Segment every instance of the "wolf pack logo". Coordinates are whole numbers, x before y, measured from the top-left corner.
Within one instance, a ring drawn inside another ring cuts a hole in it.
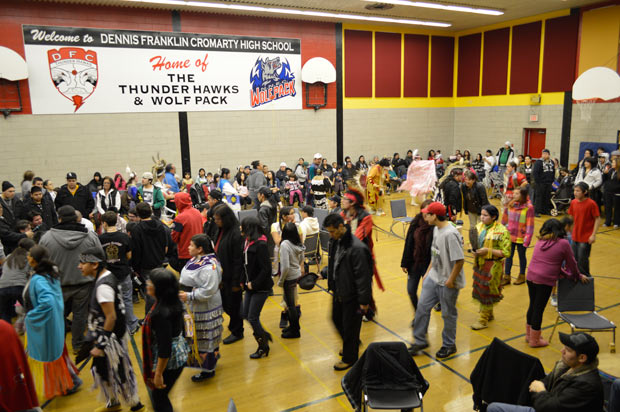
[[[250,79],[251,88],[250,95],[250,102],[252,108],[256,107],[287,96],[296,96],[294,73],[291,70],[288,60],[281,62],[279,57],[271,59],[267,57],[263,59],[259,57],[251,70]]]
[[[75,107],[74,113],[81,107],[85,100],[91,96],[97,86],[98,76],[97,53],[91,50],[87,51],[81,48],[67,47],[68,48],[53,49],[47,51],[51,78],[54,85],[60,94],[72,101]]]

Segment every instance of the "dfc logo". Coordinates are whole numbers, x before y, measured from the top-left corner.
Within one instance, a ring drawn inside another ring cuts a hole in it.
[[[251,107],[256,107],[287,96],[296,96],[295,85],[295,77],[290,68],[288,61],[282,63],[279,57],[272,59],[267,58],[263,59],[259,57],[251,71],[250,80],[251,87],[250,96]]]
[[[68,47],[48,51],[48,57],[51,79],[59,93],[71,101],[75,107],[74,113],[80,108],[87,98],[91,96],[97,86],[98,76],[97,56],[96,52],[89,50],[87,51],[81,48]]]

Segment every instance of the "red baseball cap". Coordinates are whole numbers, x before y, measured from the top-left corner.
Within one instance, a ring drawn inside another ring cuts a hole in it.
[[[421,210],[422,213],[435,214],[435,215],[444,216],[446,215],[446,209],[444,205],[442,203],[438,202],[432,202],[425,208]]]

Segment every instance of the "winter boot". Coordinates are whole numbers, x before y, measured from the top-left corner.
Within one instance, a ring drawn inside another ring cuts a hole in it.
[[[288,312],[286,309],[285,311],[281,312],[280,321],[279,325],[280,329],[283,329],[287,327],[289,323],[289,319]]]
[[[472,326],[471,324],[471,329],[476,330],[480,330],[488,327],[489,316],[490,316],[491,311],[487,310],[483,310],[480,312],[479,319]]]
[[[262,336],[255,334],[253,334],[258,344],[258,347],[255,353],[250,354],[250,359],[259,359],[263,357],[267,357],[270,350],[268,340],[271,340],[271,336],[267,332]]]
[[[540,347],[544,347],[549,345],[549,343],[541,337],[541,330],[534,330],[533,327],[530,331],[530,335],[529,346],[533,348]]]
[[[500,286],[506,286],[511,284],[511,276],[507,274],[504,274],[502,277],[501,281]]]
[[[513,283],[515,285],[520,285],[524,283],[525,283],[525,274],[519,274],[517,278]]]

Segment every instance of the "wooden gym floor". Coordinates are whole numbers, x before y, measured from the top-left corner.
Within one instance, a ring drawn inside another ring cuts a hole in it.
[[[320,281],[313,291],[300,293],[302,335],[300,339],[281,339],[279,325],[281,289],[275,287],[262,312],[261,321],[274,338],[268,359],[252,360],[247,357],[257,348],[248,323],[246,323],[245,339],[234,344],[220,346],[221,358],[214,378],[201,383],[192,383],[189,378],[196,371],[186,368],[170,395],[175,411],[225,411],[230,398],[234,399],[239,412],[348,411],[351,407],[343,393],[340,383],[345,372],[335,372],[332,367],[337,361],[341,342],[330,321],[331,299],[326,290],[326,281]],[[428,332],[430,348],[414,359],[431,386],[423,400],[427,411],[472,411],[472,403],[469,376],[484,349],[497,337],[518,349],[541,359],[548,372],[560,357],[561,346],[556,332],[550,346],[531,350],[524,341],[524,321],[528,303],[527,287],[511,285],[504,290],[505,298],[495,307],[495,319],[486,330],[472,331],[469,326],[477,319],[478,306],[471,297],[472,256],[466,255],[465,271],[467,284],[460,294],[458,304],[457,353],[442,361],[433,357],[441,345],[442,320],[440,314],[433,311]],[[380,274],[387,290],[381,292],[375,285],[374,294],[379,312],[374,322],[364,323],[361,331],[362,350],[372,341],[402,341],[410,345],[413,312],[406,288],[406,276],[400,269],[403,240],[375,230],[375,253]],[[592,250],[591,265],[596,284],[596,303],[598,312],[618,324],[620,317],[620,231],[601,227]],[[53,399],[43,410],[74,412],[90,411],[101,405],[97,398],[98,393],[90,390],[92,379],[88,365],[82,369],[83,388],[74,395]],[[600,369],[620,377],[620,355],[610,353],[611,333],[596,333],[600,348]],[[134,335],[135,343],[130,350],[138,380],[141,400],[152,410],[135,355],[141,348],[141,333]],[[556,318],[555,308],[548,304],[543,321],[544,337],[548,338]],[[388,205],[387,216],[374,218],[376,226],[389,231],[391,220]],[[391,199],[406,198],[409,217],[420,210],[409,205],[409,197],[401,193],[386,198],[386,207]],[[136,307],[136,315],[142,318],[144,307],[141,301]],[[518,256],[514,257],[513,278],[518,274]],[[561,324],[557,330],[566,332],[571,330],[566,324]],[[536,232],[545,218],[536,218]],[[402,236],[402,225],[398,224],[393,229]],[[468,220],[464,215],[464,228],[468,228]],[[534,247],[530,247],[527,254],[529,259]]]

